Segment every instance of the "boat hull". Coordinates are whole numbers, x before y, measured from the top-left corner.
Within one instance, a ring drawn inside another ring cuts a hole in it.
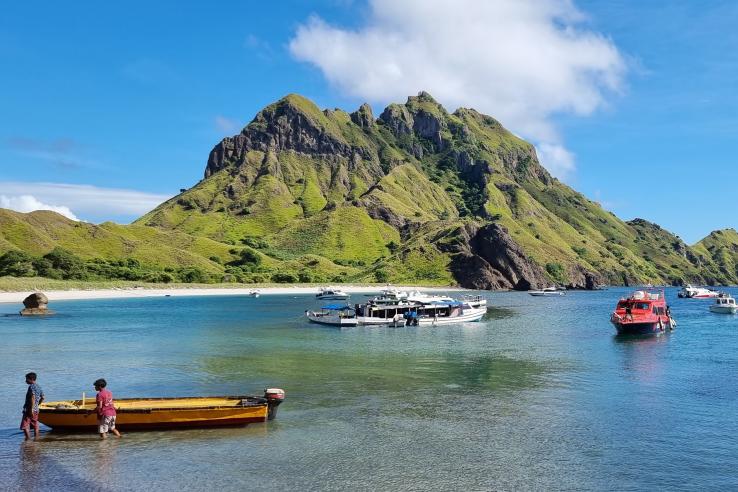
[[[738,306],[710,306],[710,311],[714,313],[721,314],[734,314],[738,313]]]
[[[667,330],[671,329],[671,322],[664,323],[657,321],[645,321],[641,322],[627,322],[623,323],[617,322],[613,322],[618,335],[636,335],[657,334],[665,332]]]
[[[358,320],[355,316],[350,318],[344,317],[340,317],[333,315],[322,315],[318,313],[307,311],[306,316],[309,321],[318,324],[330,326],[345,327],[354,327],[358,325]]]
[[[480,321],[487,311],[486,308],[475,309],[469,310],[457,316],[443,317],[422,317],[418,319],[418,324],[421,326],[432,326],[447,325],[468,322],[476,322]]]
[[[116,400],[116,426],[124,430],[138,430],[180,428],[194,428],[228,426],[240,426],[252,423],[265,422],[269,419],[269,404],[267,400],[244,397],[210,398],[125,399]],[[98,425],[94,401],[83,403],[79,401],[72,401],[43,403],[39,408],[39,421],[54,430],[73,431],[96,431]]]

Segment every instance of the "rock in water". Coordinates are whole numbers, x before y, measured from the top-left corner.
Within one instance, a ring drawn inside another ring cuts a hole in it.
[[[46,295],[40,292],[38,293],[34,293],[25,298],[23,301],[25,308],[19,312],[22,315],[42,315],[53,314],[53,311],[48,310],[48,299]]]

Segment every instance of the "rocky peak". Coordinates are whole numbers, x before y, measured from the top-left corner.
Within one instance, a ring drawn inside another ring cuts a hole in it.
[[[228,166],[239,166],[245,162],[246,153],[252,150],[256,150],[266,153],[272,153],[287,150],[310,154],[353,156],[356,152],[330,125],[330,113],[324,113],[313,103],[302,96],[290,94],[259,112],[249,125],[245,127],[239,135],[225,138],[211,151],[205,173],[207,177]]]
[[[366,102],[360,106],[358,110],[350,114],[351,121],[358,126],[365,130],[371,129],[374,125],[374,118],[372,110],[370,106]]]

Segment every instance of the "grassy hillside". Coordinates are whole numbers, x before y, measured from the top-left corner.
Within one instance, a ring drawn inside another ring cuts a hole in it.
[[[129,225],[75,223],[50,212],[0,214],[0,250],[18,249],[42,256],[58,245],[86,261],[131,258],[153,269],[197,268],[216,281],[377,281],[455,284],[484,288],[541,286],[555,283],[581,287],[605,283],[737,283],[735,230],[717,231],[692,248],[658,226],[641,219],[625,222],[549,175],[538,162],[534,147],[506,130],[497,120],[464,107],[450,114],[425,92],[400,104],[392,104],[376,119],[366,104],[352,114],[341,110],[322,110],[300,95],[290,95],[264,108],[242,132],[217,144],[208,158],[204,179]]]

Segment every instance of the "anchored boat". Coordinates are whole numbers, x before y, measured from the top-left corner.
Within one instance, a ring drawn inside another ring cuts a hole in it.
[[[276,417],[278,407],[286,397],[283,390],[276,388],[268,388],[262,397],[249,396],[194,397],[172,398],[135,398],[115,400],[116,415],[116,426],[125,431],[132,430],[171,428],[190,428],[224,426],[236,426],[272,420]],[[98,425],[95,400],[83,400],[46,402],[39,405],[39,421],[55,430],[78,431],[96,431]]]
[[[350,295],[340,289],[332,288],[320,288],[318,294],[316,294],[316,299],[323,300],[344,300],[349,299]]]
[[[320,311],[314,311],[306,310],[305,315],[310,321],[315,323],[333,326],[346,327],[357,326],[358,320],[355,311],[351,306],[340,304],[332,304],[330,305],[322,306]]]
[[[436,301],[425,304],[418,302],[402,302],[394,304],[377,304],[369,303],[362,305],[357,305],[356,312],[358,323],[364,325],[392,325],[396,326],[413,325],[438,325],[480,321],[487,311],[486,302],[482,305],[481,301],[476,307],[465,301],[448,300],[444,302]]]
[[[657,292],[640,290],[633,293],[628,297],[619,299],[616,309],[612,314],[610,320],[619,335],[656,334],[671,330],[676,326],[676,322],[671,316],[670,310],[666,303],[664,291]]]
[[[566,293],[560,290],[555,287],[548,287],[541,290],[528,290],[528,294],[532,296],[562,296]]]
[[[710,306],[710,311],[714,313],[723,314],[734,314],[738,313],[738,306],[734,298],[729,295],[724,295],[715,299],[715,303]]]
[[[694,298],[698,299],[705,298],[714,298],[719,297],[720,293],[716,291],[705,288],[699,287],[694,287],[688,283],[677,294],[679,298]]]

